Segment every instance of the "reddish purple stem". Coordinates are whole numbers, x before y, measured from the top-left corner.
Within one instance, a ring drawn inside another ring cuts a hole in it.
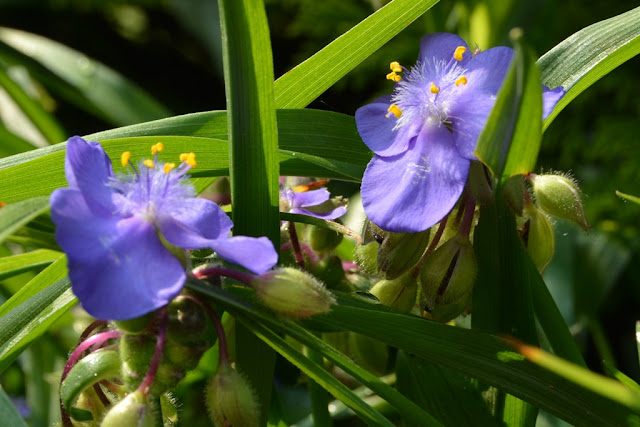
[[[214,277],[223,276],[231,278],[239,281],[245,284],[250,285],[253,280],[258,276],[248,273],[246,273],[221,267],[213,267],[209,268],[205,268],[192,271],[193,276],[201,280],[205,280],[209,277]]]
[[[148,370],[143,380],[137,390],[143,394],[146,398],[148,396],[155,378],[158,368],[161,362],[166,339],[167,313],[166,308],[163,308],[159,314],[160,318],[160,322],[158,328],[158,337],[154,353]]]

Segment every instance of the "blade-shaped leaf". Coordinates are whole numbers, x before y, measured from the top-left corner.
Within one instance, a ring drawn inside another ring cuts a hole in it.
[[[22,417],[18,411],[18,410],[11,401],[9,397],[1,387],[0,389],[0,412],[3,417],[3,423],[9,426],[20,427],[28,427],[28,425]]]
[[[28,271],[49,265],[63,256],[62,252],[40,249],[31,252],[0,258],[0,280]]]
[[[229,141],[229,177],[233,210],[234,234],[256,237],[267,236],[277,249],[280,241],[279,225],[279,180],[278,135],[273,80],[273,62],[268,24],[263,0],[218,0],[222,36],[223,62],[226,97]],[[252,381],[258,394],[260,404],[264,409],[269,407],[276,353],[239,324],[235,332],[236,363]],[[263,425],[268,419],[267,412],[263,411],[261,416]]]
[[[346,115],[318,110],[278,110],[281,172],[284,175],[316,176],[349,180],[359,180],[372,155],[357,135],[354,118]],[[198,155],[198,166],[191,172],[195,178],[228,175],[227,142],[222,140],[227,138],[226,111],[193,114],[110,130],[87,136],[88,140],[101,141],[108,155],[118,159],[122,151],[131,151],[133,160],[149,157],[149,147],[160,140],[165,143],[166,151],[162,153],[163,158],[175,158],[181,151],[194,152]],[[54,189],[67,186],[63,167],[66,142],[53,146],[31,151],[0,160],[0,179],[4,184],[0,189],[0,201],[13,202],[36,196],[49,195]],[[211,181],[206,181],[198,188],[203,188]],[[216,137],[205,137],[210,133]]]
[[[321,50],[278,79],[275,83],[276,104],[278,108],[304,108],[316,98],[407,26],[439,1],[437,0],[394,0],[361,22],[349,31],[345,33]]]
[[[640,6],[625,13],[589,26],[577,32],[556,46],[540,58],[537,63],[540,69],[543,83],[552,88],[562,86],[568,93],[560,100],[544,123],[545,130],[563,108],[577,96],[598,80],[614,69],[640,52]]]
[[[48,197],[38,197],[16,202],[5,206],[0,209],[0,242],[4,241],[8,236],[26,224],[40,214],[46,211],[49,207]],[[7,183],[3,183],[5,186]]]

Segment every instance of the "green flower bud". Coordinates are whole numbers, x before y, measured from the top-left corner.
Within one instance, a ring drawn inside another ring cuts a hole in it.
[[[530,174],[529,179],[532,184],[536,200],[540,208],[549,214],[556,217],[570,221],[575,223],[585,230],[589,230],[590,226],[587,220],[584,211],[580,191],[577,184],[573,179],[560,175],[540,175]]]
[[[454,302],[449,304],[436,304],[431,312],[424,311],[423,317],[441,323],[446,323],[454,319],[460,315],[470,311],[471,305],[472,292],[471,290]]]
[[[210,346],[209,344],[203,342],[199,343],[194,343],[187,345],[183,345],[167,339],[164,350],[164,355],[168,361],[183,370],[188,371],[194,369],[198,364],[200,359],[204,353]]]
[[[326,285],[328,289],[337,290],[344,292],[350,292],[354,290],[354,288],[346,278],[345,272],[342,264],[342,260],[337,256],[331,255],[326,257],[314,265],[310,272]]]
[[[388,233],[384,239],[378,251],[377,262],[378,270],[384,273],[386,279],[393,279],[397,278],[406,272],[417,263],[428,245],[430,233],[430,228],[424,231],[417,233]]]
[[[398,278],[391,280],[380,280],[371,288],[370,293],[377,297],[380,302],[387,306],[392,307],[401,312],[408,313],[415,305],[417,294],[417,284],[416,279],[409,272]]]
[[[196,302],[188,298],[176,298],[168,305],[167,310],[168,317],[167,322],[167,339],[185,345],[201,342],[206,335],[207,328],[209,324],[207,316],[202,307]]]
[[[477,263],[473,247],[466,237],[457,234],[433,252],[425,261],[420,272],[421,294],[420,303],[424,311],[428,313],[434,311],[436,305],[454,304],[471,292],[477,272]]]
[[[320,252],[333,250],[339,245],[343,238],[341,233],[322,227],[311,225],[307,227],[307,239],[311,247],[316,251]]]
[[[226,361],[222,361],[219,366],[216,374],[209,382],[206,389],[206,401],[210,418],[216,427],[224,427],[231,426],[235,427],[252,426],[259,426],[260,412],[255,394],[248,381],[234,369]]]
[[[120,344],[119,349],[122,362],[122,379],[129,390],[135,390],[142,381],[149,368],[150,362],[154,354],[157,338],[149,334],[140,334],[136,335],[130,334],[123,334],[120,340]]]
[[[494,202],[493,179],[489,170],[479,161],[472,161],[470,166],[468,183],[475,200],[481,206],[487,206]]]
[[[372,241],[368,243],[356,246],[354,255],[355,261],[359,267],[364,273],[372,275],[376,274],[377,270],[377,256],[380,245],[377,241]]]
[[[154,313],[153,311],[142,316],[132,319],[125,320],[119,321],[114,321],[115,326],[119,329],[126,332],[131,334],[135,334],[142,333],[149,325],[153,319]]]
[[[336,303],[335,299],[322,283],[309,274],[294,268],[286,267],[266,272],[261,276],[256,277],[251,284],[259,298],[265,306],[278,313],[291,317],[300,318],[328,312],[331,306]]]
[[[126,426],[147,427],[151,427],[155,426],[153,412],[147,399],[141,392],[137,391],[131,393],[110,409],[101,423],[101,427],[122,427]]]
[[[528,219],[525,228],[523,237],[528,253],[541,273],[543,272],[551,260],[555,249],[555,237],[553,229],[549,220],[545,214],[536,208],[533,203],[526,203],[524,211]]]
[[[371,242],[376,242],[380,244],[383,240],[387,233],[367,218],[363,223],[362,236],[362,244],[366,245]]]

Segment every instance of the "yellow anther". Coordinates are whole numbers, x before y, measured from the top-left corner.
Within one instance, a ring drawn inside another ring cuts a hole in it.
[[[400,62],[395,61],[390,63],[390,68],[393,72],[398,73],[402,72],[402,68],[399,63]]]
[[[432,82],[430,84],[429,91],[434,94],[435,94],[439,93],[440,89]]]
[[[154,162],[154,161],[150,159],[147,159],[143,161],[143,165],[144,165],[149,168],[152,169],[155,167]]]
[[[393,114],[396,118],[400,118],[402,114],[402,112],[399,107],[395,104],[392,104],[388,109],[388,114],[386,114],[387,119],[388,118]]]
[[[163,167],[163,172],[166,174],[170,173],[175,167],[175,163],[165,163]]]
[[[463,46],[458,46],[455,50],[453,57],[458,61],[462,61],[463,57],[463,55],[467,50],[467,48]]]
[[[455,81],[455,85],[458,86],[461,84],[466,85],[467,83],[467,78],[465,76],[461,76]]]
[[[129,163],[131,156],[131,155],[130,151],[126,151],[122,153],[121,158],[121,163],[123,167],[126,167]]]
[[[396,82],[400,81],[402,77],[394,72],[392,72],[388,74],[387,73],[386,77],[388,80],[392,80]]]
[[[195,160],[195,153],[191,152],[189,153],[181,153],[179,158],[181,162],[186,162],[189,166],[194,167],[198,164]]]
[[[164,150],[164,144],[160,142],[158,142],[151,147],[151,154],[154,155],[158,152],[160,152]]]

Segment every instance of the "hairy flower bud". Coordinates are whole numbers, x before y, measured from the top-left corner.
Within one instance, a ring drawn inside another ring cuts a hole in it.
[[[148,369],[155,350],[156,342],[156,337],[149,334],[123,334],[121,338],[119,347],[122,364],[122,379],[130,391],[136,389],[143,379]]]
[[[371,288],[370,293],[377,297],[381,303],[387,306],[392,307],[403,313],[408,313],[414,307],[417,295],[417,281],[409,272],[398,278],[391,280],[380,280]]]
[[[216,427],[224,427],[231,426],[235,427],[250,426],[259,426],[260,413],[256,397],[248,381],[234,369],[230,365],[227,361],[222,361],[219,366],[216,374],[209,382],[206,389],[206,402],[210,418]]]
[[[458,234],[441,246],[428,257],[422,267],[420,275],[421,291],[420,304],[425,313],[433,313],[437,305],[448,305],[458,303],[461,299],[466,298],[471,291],[476,277],[477,269],[477,263],[473,247],[467,238]],[[463,312],[466,305],[455,315],[453,319]]]
[[[335,299],[322,283],[309,274],[294,268],[285,267],[269,271],[254,279],[251,284],[259,298],[265,306],[278,313],[288,316],[298,318],[328,312],[331,306],[336,303]]]
[[[528,219],[524,230],[523,237],[528,253],[541,273],[543,272],[551,260],[555,249],[555,238],[553,229],[549,220],[545,214],[536,208],[534,204],[530,202],[525,205],[524,212]]]
[[[589,230],[590,226],[584,212],[580,191],[577,184],[573,179],[560,175],[538,175],[532,174],[528,177],[532,184],[536,200],[540,208],[549,214],[556,217],[570,221],[575,223],[585,230]]]
[[[321,252],[333,250],[339,245],[343,238],[341,233],[321,227],[310,225],[308,228],[308,241],[311,247],[316,251]]]
[[[364,273],[374,275],[377,271],[377,256],[380,245],[377,241],[372,241],[368,243],[356,246],[354,256],[356,262],[358,266]]]
[[[384,239],[378,251],[377,262],[378,270],[385,273],[385,279],[393,279],[397,278],[406,272],[417,263],[428,245],[430,233],[430,228],[424,231],[417,233],[388,233]]]
[[[140,391],[136,391],[131,393],[110,409],[101,423],[101,427],[122,427],[126,426],[147,427],[153,427],[155,424],[152,410],[146,397]]]
[[[153,319],[154,313],[153,311],[142,316],[131,319],[126,320],[116,321],[114,323],[118,329],[122,330],[128,333],[134,334],[141,333],[147,328]]]
[[[209,322],[206,314],[201,306],[196,302],[188,298],[182,297],[173,300],[167,307],[168,320],[167,323],[167,339],[185,345],[202,341],[206,335],[207,329]]]

